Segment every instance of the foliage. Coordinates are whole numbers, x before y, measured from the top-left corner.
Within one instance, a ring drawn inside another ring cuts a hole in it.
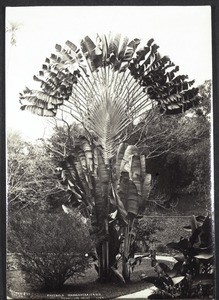
[[[61,185],[57,179],[56,167],[59,160],[60,160],[60,156],[54,154],[51,150],[51,143],[38,141],[33,143],[25,141],[23,137],[18,132],[10,131],[9,130],[7,139],[8,169],[7,175],[8,189],[8,209],[11,210],[18,211],[27,207],[33,207],[34,206],[38,209],[51,210],[60,210],[62,204],[68,203],[69,199],[69,195],[66,189]],[[55,132],[51,139],[53,139],[53,150],[59,146],[57,133]],[[61,133],[64,137],[62,129]]]
[[[149,215],[145,215],[141,218],[136,220],[135,225],[135,241],[137,249],[138,254],[147,252],[150,250],[154,249],[158,255],[172,255],[174,251],[169,248],[165,245],[171,240],[177,240],[179,236],[189,237],[189,232],[185,233],[184,226],[186,226],[190,219],[190,217],[174,215],[170,216],[165,215],[161,215],[158,211],[157,214]]]
[[[137,245],[139,241],[142,243],[142,248],[146,251],[147,251],[151,248],[150,246],[156,242],[157,242],[156,233],[157,231],[161,231],[164,230],[164,229],[160,223],[155,219],[148,218],[147,216],[143,216],[143,218],[139,219],[137,219],[137,221],[135,225],[136,236],[135,238]]]
[[[201,85],[199,87],[199,92],[202,98],[201,101],[201,107],[197,107],[195,110],[197,114],[205,116],[207,119],[212,111],[211,104],[212,85],[212,84],[211,80],[205,80],[205,82]]]
[[[210,150],[210,129],[211,81],[207,81],[199,87],[202,99],[199,106],[182,115],[173,116],[161,115],[157,114],[156,118],[150,122],[145,130],[141,132],[141,146],[146,156],[147,168],[148,172],[152,174],[152,190],[150,200],[156,205],[155,209],[163,208],[164,210],[174,208],[177,204],[178,196],[183,195],[185,199],[187,195],[192,195],[197,201],[196,205],[206,205],[210,206]],[[138,142],[139,136],[136,135],[131,138],[133,143]]]
[[[138,145],[142,142],[141,137],[137,143],[126,143],[132,135],[141,129],[138,123],[144,115],[144,129],[158,112],[169,114],[177,114],[183,112],[197,104],[200,100],[198,93],[198,88],[192,88],[194,81],[188,81],[188,76],[176,74],[180,68],[172,63],[169,57],[160,55],[157,51],[158,47],[151,38],[141,49],[140,40],[136,38],[130,41],[127,37],[122,38],[120,34],[110,35],[97,36],[95,43],[88,35],[82,40],[79,48],[68,40],[65,47],[56,44],[57,53],[46,59],[38,76],[34,76],[34,80],[40,83],[42,89],[36,90],[26,88],[20,95],[21,110],[26,110],[41,116],[61,118],[65,120],[73,119],[80,123],[85,132],[78,145],[73,146],[73,154],[62,160],[62,181],[72,193],[72,202],[83,207],[84,214],[88,216],[92,213],[94,227],[99,236],[99,242],[102,248],[98,253],[100,258],[99,271],[103,270],[100,276],[109,279],[109,251],[114,251],[107,238],[109,234],[109,224],[123,221],[124,237],[123,273],[125,274],[129,257],[129,249],[131,244],[134,219],[142,210],[145,206],[145,200],[149,195],[151,177],[146,172],[145,156],[141,154]],[[114,213],[113,221],[110,218],[109,213]],[[115,207],[111,212],[111,205]]]
[[[57,177],[55,173],[55,165],[46,151],[42,144],[32,144],[25,141],[19,133],[10,131],[9,130],[7,140],[7,157],[8,167],[7,171],[8,195],[8,210],[17,210],[17,211],[26,207],[30,207],[37,206],[45,209],[47,205],[46,199],[53,194],[53,197],[63,195],[61,187],[57,182]]]
[[[69,215],[62,213],[48,213],[29,209],[25,209],[14,218],[12,213],[9,217],[10,234],[8,236],[8,243],[12,245],[11,250],[19,254],[19,266],[28,275],[26,276],[32,285],[46,289],[59,289],[70,276],[80,276],[90,264],[90,260],[84,256],[91,250],[92,246],[88,231],[87,225],[82,222],[79,214],[75,212]],[[72,233],[69,232],[70,228]]]
[[[210,216],[205,217],[201,216],[196,217],[194,215],[191,220],[191,225],[184,228],[187,230],[191,230],[193,234],[188,238],[181,238],[178,243],[174,242],[169,243],[167,246],[179,252],[180,253],[174,256],[177,261],[172,268],[164,263],[159,263],[156,259],[155,251],[151,256],[153,265],[155,270],[158,274],[158,277],[152,277],[142,276],[142,280],[153,283],[158,289],[158,290],[148,298],[155,299],[163,298],[161,299],[184,298],[194,298],[198,297],[201,298],[212,297],[213,295],[214,278],[213,273],[214,267],[213,256],[212,223]]]
[[[49,125],[52,125],[53,131],[53,133],[51,137],[50,137],[45,141],[43,141],[46,148],[49,154],[49,155],[56,165],[64,158],[70,155],[75,146],[76,142],[80,135],[84,135],[84,130],[80,125],[75,122],[74,123],[70,123],[63,119],[60,119],[58,122],[54,117],[51,121],[50,119]]]
[[[6,28],[6,32],[8,32],[9,33],[11,37],[10,40],[11,46],[16,46],[17,42],[16,41],[16,33],[23,25],[23,24],[15,22],[9,21],[8,26]]]

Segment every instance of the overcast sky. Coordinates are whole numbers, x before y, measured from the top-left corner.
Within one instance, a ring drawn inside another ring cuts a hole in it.
[[[195,79],[197,86],[212,77],[211,21],[211,11],[210,6],[165,6],[126,6],[90,7],[65,6],[61,7],[19,7],[6,9],[6,27],[9,21],[21,23],[22,25],[16,33],[17,46],[10,46],[10,34],[6,32],[6,114],[7,128],[13,128],[22,132],[24,136],[33,139],[43,136],[46,126],[45,119],[19,110],[19,94],[24,88],[33,86],[33,75],[38,73],[46,57],[55,52],[54,47],[56,43],[62,45],[68,40],[78,44],[85,35],[94,35],[98,33],[118,32],[131,38],[139,38],[146,43],[150,38],[154,38],[156,43],[160,46],[159,52],[164,55],[168,55],[173,62],[180,67],[179,74],[188,74],[190,79]]]

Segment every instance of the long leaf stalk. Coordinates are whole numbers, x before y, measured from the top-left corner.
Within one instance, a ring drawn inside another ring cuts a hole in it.
[[[120,98],[122,99],[126,99],[126,96],[127,90],[128,92],[131,87],[131,83],[133,80],[133,79],[130,75],[129,73],[127,77],[127,78],[125,79],[129,81],[125,81],[123,85],[121,90],[120,91]],[[128,77],[129,75],[130,79],[128,79]]]
[[[120,77],[120,81],[119,79],[117,87],[114,91],[115,94],[120,94],[123,89],[124,85],[127,83],[127,79],[129,75],[129,72],[125,71],[124,71]],[[120,71],[120,74],[118,70],[119,76],[121,73]]]
[[[132,240],[132,235],[134,226],[134,222],[135,218],[133,216],[129,216],[131,217],[128,220],[128,225],[123,228],[124,236],[124,247],[122,259],[122,270],[123,276],[126,282],[129,282],[130,280],[130,271],[129,264],[130,248]]]
[[[140,91],[139,95],[140,94],[142,94],[142,88],[137,81],[132,78],[131,77],[131,81],[133,81],[132,85],[131,82],[126,86],[130,87],[129,86],[132,88],[127,89],[127,92],[132,95],[131,100],[135,95],[135,94],[139,92]]]
[[[84,83],[84,86],[82,83],[82,86],[86,89],[87,86],[91,92],[92,94],[93,92],[94,84],[95,80],[93,83],[90,79],[90,76],[87,76],[87,75],[83,69],[83,72],[84,76],[81,76],[82,79]]]

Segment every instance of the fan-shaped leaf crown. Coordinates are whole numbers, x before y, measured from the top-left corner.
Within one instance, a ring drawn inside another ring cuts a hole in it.
[[[157,51],[158,47],[151,38],[143,48],[139,39],[130,40],[118,34],[111,34],[107,35],[97,36],[95,42],[87,35],[78,47],[68,40],[65,47],[59,45],[55,46],[57,53],[46,59],[38,76],[33,79],[41,83],[41,91],[27,89],[20,95],[21,109],[29,110],[41,116],[54,116],[61,111],[68,113],[83,125],[88,131],[92,131],[98,137],[98,141],[102,147],[103,156],[106,163],[115,155],[119,143],[127,138],[127,132],[131,132],[142,115],[146,115],[156,103],[162,112],[171,113],[180,113],[199,102],[198,89],[190,87],[195,83],[187,80],[187,76],[174,74],[180,69],[174,65],[167,56],[161,56]]]

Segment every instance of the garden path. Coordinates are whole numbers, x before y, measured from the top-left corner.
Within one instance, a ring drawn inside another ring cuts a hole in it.
[[[147,299],[149,295],[151,295],[155,290],[156,292],[156,287],[152,286],[151,287],[137,292],[121,296],[116,298],[117,299],[136,299],[134,300],[143,299]]]

